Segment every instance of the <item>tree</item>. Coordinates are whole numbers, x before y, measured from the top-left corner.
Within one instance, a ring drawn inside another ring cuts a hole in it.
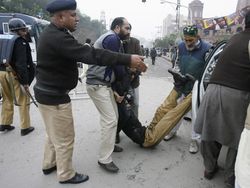
[[[44,15],[46,19],[47,17],[48,19],[48,14],[44,9],[44,8],[48,2],[48,0],[2,0],[0,4],[0,8],[2,6],[1,12],[15,12],[22,13],[34,16]]]
[[[48,20],[49,20],[49,15],[47,11],[45,9],[47,3],[53,1],[51,0],[0,0],[0,12],[19,13],[27,14],[36,17],[42,18]],[[78,9],[77,12],[80,18],[80,23],[79,21],[78,29],[74,34],[76,37],[80,42],[84,42],[86,38],[90,38],[93,42],[94,41],[102,34],[106,31],[105,27],[102,23],[97,20],[93,20],[88,16],[83,14],[82,15]]]
[[[164,48],[168,48],[173,45],[174,45],[177,38],[177,34],[171,34],[166,36],[162,39],[156,39],[154,42],[155,46],[158,47]]]

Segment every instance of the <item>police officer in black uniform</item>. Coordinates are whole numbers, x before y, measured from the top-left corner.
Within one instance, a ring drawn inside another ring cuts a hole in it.
[[[3,100],[2,105],[1,120],[0,131],[12,131],[15,127],[11,125],[13,121],[14,107],[14,103],[13,105],[14,98],[19,106],[20,122],[21,132],[21,136],[25,136],[34,130],[34,127],[30,127],[30,116],[29,112],[30,106],[30,97],[27,95],[25,90],[29,90],[29,86],[34,78],[34,67],[31,55],[31,50],[29,44],[26,39],[28,33],[28,29],[25,23],[22,19],[16,18],[12,18],[9,22],[9,28],[14,36],[12,41],[14,46],[11,50],[12,56],[9,63],[7,61],[7,65],[1,64],[0,69],[0,81],[2,88],[2,94]]]
[[[146,67],[141,56],[135,55],[124,55],[101,49],[95,49],[92,47],[78,43],[70,33],[74,31],[79,20],[76,14],[76,4],[75,0],[55,0],[47,5],[46,9],[51,15],[51,23],[44,31],[40,37],[38,45],[38,52],[37,56],[38,60],[36,72],[36,83],[34,87],[35,97],[38,102],[38,106],[45,124],[47,135],[46,134],[45,150],[43,164],[43,174],[48,175],[57,169],[57,175],[60,183],[67,183],[74,184],[81,183],[88,180],[89,176],[75,172],[72,166],[72,160],[74,140],[74,127],[71,103],[68,92],[77,86],[78,76],[77,62],[83,62],[88,64],[109,65],[121,64],[138,68],[145,72]]]

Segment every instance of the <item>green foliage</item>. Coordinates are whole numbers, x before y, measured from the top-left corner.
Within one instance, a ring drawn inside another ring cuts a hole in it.
[[[90,20],[92,19],[88,16],[81,14],[78,10],[78,14],[80,18],[80,20],[78,25],[78,29],[74,32],[74,36],[78,39],[79,42],[84,43],[86,39],[86,38],[90,38],[93,43],[99,36],[105,32],[106,32],[106,28],[105,27],[102,23],[97,20]]]
[[[48,18],[48,14],[44,9],[44,8],[48,2],[48,0],[2,0],[0,4],[0,6],[4,7],[1,10],[0,8],[0,12],[7,12],[22,13],[34,16],[38,16],[46,18]]]
[[[0,12],[19,13],[27,14],[32,16],[39,17],[44,19],[49,20],[49,15],[47,11],[45,10],[46,4],[53,0],[0,0]],[[74,34],[80,42],[84,42],[86,38],[90,38],[93,42],[102,34],[106,31],[106,29],[104,25],[100,22],[97,20],[91,20],[91,18],[85,15],[82,15],[78,10],[78,14],[80,18],[80,23],[79,21],[78,29]]]
[[[160,47],[163,48],[168,48],[173,45],[174,45],[177,38],[177,34],[171,34],[166,36],[162,39],[159,39],[159,38],[154,41],[154,46]]]

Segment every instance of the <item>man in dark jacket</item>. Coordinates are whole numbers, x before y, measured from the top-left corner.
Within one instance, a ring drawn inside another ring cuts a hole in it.
[[[155,62],[157,54],[155,47],[153,47],[150,51],[150,56],[152,61],[152,65],[155,65]]]
[[[51,24],[45,29],[40,38],[38,46],[38,59],[36,76],[37,81],[34,87],[35,96],[38,102],[38,106],[44,121],[47,133],[45,147],[45,151],[43,165],[43,174],[49,174],[57,169],[58,178],[60,183],[69,183],[74,184],[83,182],[88,180],[88,176],[81,174],[75,172],[72,166],[72,159],[74,139],[74,128],[70,98],[68,94],[70,90],[77,86],[78,76],[77,62],[83,62],[88,64],[109,65],[121,64],[141,68],[142,72],[146,70],[146,66],[142,61],[142,57],[135,55],[124,55],[101,49],[95,49],[89,46],[79,44],[70,33],[75,30],[79,19],[76,13],[76,4],[75,0],[55,0],[48,4],[46,9],[51,15]]]
[[[129,68],[127,77],[126,79],[124,75],[123,78],[123,83],[124,87],[121,87],[123,91],[124,92],[116,92],[120,94],[120,96],[124,96],[125,94],[129,94],[126,96],[130,96],[129,102],[130,108],[138,119],[139,96],[140,73],[141,72],[135,69],[130,69]],[[128,54],[135,54],[142,55],[142,50],[143,50],[140,45],[140,41],[134,37],[130,37],[130,33],[132,28],[131,24],[129,24],[130,28],[128,36],[125,41],[123,39],[123,44],[124,52]],[[126,109],[126,108],[124,104],[125,101],[118,103],[118,109],[119,113],[118,126],[116,137],[116,143],[120,143],[120,137],[119,133],[122,128],[121,123],[124,119],[120,113],[121,112],[125,113]],[[120,111],[119,108],[121,105],[123,110]],[[126,87],[128,84],[128,88]],[[124,83],[127,82],[129,83]]]
[[[141,73],[135,70],[131,70],[131,74],[133,81],[132,79],[131,87],[133,95],[133,102],[132,109],[136,116],[138,117],[139,98],[139,90],[140,78],[139,76],[140,74]],[[124,52],[128,54],[134,54],[143,55],[142,50],[144,51],[144,49],[140,47],[140,42],[137,38],[131,37],[130,38],[130,33],[128,39],[124,41]],[[130,32],[132,28],[132,27],[130,24]]]
[[[116,87],[113,86],[114,82],[124,82],[124,79],[128,79],[127,68],[123,65],[109,66],[105,66],[90,65],[87,71],[87,81],[86,79],[87,87],[87,91],[90,97],[97,108],[100,115],[100,123],[102,132],[101,134],[101,138],[99,154],[98,164],[106,170],[110,172],[116,173],[119,169],[113,161],[111,156],[112,152],[122,152],[122,147],[114,146],[115,142],[115,138],[117,127],[118,115],[118,111],[117,106],[114,95],[113,90],[116,91]],[[126,38],[129,32],[129,24],[126,18],[122,17],[117,17],[112,21],[111,25],[110,30],[99,37],[94,44],[94,48],[104,49],[108,49],[115,52],[123,52],[122,44],[122,40]],[[117,100],[118,95],[115,95]]]
[[[25,136],[34,130],[34,127],[30,127],[30,116],[29,112],[30,106],[30,97],[26,94],[25,90],[29,90],[29,86],[34,78],[34,68],[32,59],[31,54],[31,50],[29,44],[25,38],[28,33],[28,29],[25,23],[22,19],[14,18],[9,21],[9,28],[15,38],[12,57],[9,63],[11,67],[7,66],[3,64],[0,65],[0,81],[2,88],[3,101],[2,106],[1,120],[0,131],[9,131],[14,129],[15,127],[11,125],[13,121],[14,108],[13,99],[19,106],[19,111],[21,123],[20,122],[21,132],[21,136]],[[13,73],[12,68],[14,71]]]
[[[250,63],[248,49],[248,45],[250,38],[250,12],[247,12],[245,19],[245,31],[235,34],[228,42],[222,53],[219,56],[218,62],[212,75],[210,81],[200,106],[195,124],[195,128],[196,132],[201,133],[201,151],[204,161],[205,170],[203,175],[207,179],[212,179],[215,174],[218,170],[217,162],[222,146],[223,145],[228,147],[228,150],[225,165],[225,182],[232,187],[234,186],[234,168],[240,136],[243,129],[246,117],[247,109],[250,99]]]

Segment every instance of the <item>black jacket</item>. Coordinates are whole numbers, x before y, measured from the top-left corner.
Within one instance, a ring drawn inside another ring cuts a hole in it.
[[[108,65],[113,65],[117,64],[130,65],[130,56],[120,54],[106,50],[100,49],[95,49],[86,45],[83,45],[77,42],[77,40],[65,29],[57,28],[54,24],[50,24],[42,33],[39,39],[37,55],[37,60],[38,60],[36,72],[36,77],[37,81],[34,87],[35,96],[38,102],[42,104],[52,105],[63,104],[69,102],[70,100],[68,93],[70,90],[76,87],[78,79],[78,75],[77,62],[82,62],[87,64]]]
[[[140,45],[140,41],[137,39],[133,37],[130,37],[130,39],[124,41],[124,50],[126,54],[135,54],[142,55],[142,50]],[[140,76],[139,78],[140,73],[141,72],[137,71],[134,73],[131,72],[131,75],[133,75],[133,79],[131,83],[131,87],[133,88],[137,88],[139,86],[140,82]]]
[[[34,65],[32,60],[31,51],[29,44],[24,38],[20,37],[18,37],[15,41],[11,63],[12,68],[16,71],[19,82],[23,85],[30,85],[34,78],[35,71],[34,70]]]
[[[231,37],[226,46],[219,57],[218,62],[212,75],[210,81],[210,83],[212,83],[221,85],[240,90],[246,91],[250,92],[250,63],[248,49],[248,43],[250,39],[250,29],[246,29],[246,30]]]

